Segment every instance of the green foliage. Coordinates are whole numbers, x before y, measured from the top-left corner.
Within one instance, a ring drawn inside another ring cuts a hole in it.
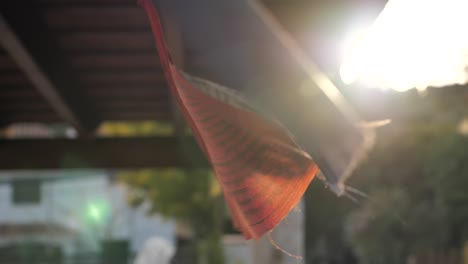
[[[167,218],[175,219],[181,223],[187,224],[194,234],[199,250],[200,260],[210,263],[223,263],[223,249],[221,245],[222,231],[222,224],[224,216],[222,205],[221,189],[217,183],[213,174],[210,170],[184,170],[172,168],[174,169],[156,170],[148,169],[144,170],[119,172],[118,178],[130,187],[128,202],[136,208],[145,202],[149,202],[151,207],[148,213],[158,213]],[[105,122],[98,128],[98,134],[104,137],[171,136],[175,133],[172,124],[150,121],[143,122]],[[182,143],[183,151],[188,153],[192,150]],[[201,162],[199,157],[191,158],[190,163]],[[184,131],[188,135],[190,131]],[[96,209],[92,213],[97,214]]]
[[[132,188],[129,194],[129,203],[136,207],[140,205],[145,201],[149,201],[151,205],[150,213],[159,213],[166,217],[178,220],[183,223],[187,223],[194,233],[194,237],[197,241],[199,257],[202,263],[223,263],[223,250],[221,245],[222,229],[222,225],[224,214],[223,204],[220,187],[216,181],[214,174],[208,170],[182,170],[178,169],[152,170],[147,170],[120,172],[119,179],[127,184]]]
[[[439,250],[460,249],[468,238],[468,138],[458,133],[456,128],[466,111],[462,106],[464,101],[452,99],[453,108],[434,97],[414,99],[406,97],[407,103],[419,104],[412,113],[380,130],[378,144],[370,154],[368,159],[355,174],[354,184],[368,193],[370,197],[362,206],[348,214],[346,234],[355,252],[363,263],[404,263],[410,254],[431,250]]]
[[[135,206],[139,206],[143,201],[147,200],[151,202],[152,207],[150,213],[157,212],[165,216],[176,219],[186,221],[192,220],[199,215],[205,215],[210,213],[213,208],[214,204],[213,200],[220,195],[219,191],[212,190],[218,188],[214,176],[210,171],[202,170],[187,171],[176,169],[154,170],[149,169],[145,170],[121,172],[118,178],[132,187],[129,198],[129,202]]]

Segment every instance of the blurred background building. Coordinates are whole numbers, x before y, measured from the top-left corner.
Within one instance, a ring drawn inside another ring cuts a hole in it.
[[[3,172],[1,176],[0,193],[1,198],[0,207],[0,243],[4,248],[21,247],[31,244],[59,250],[61,255],[70,257],[82,254],[98,255],[102,241],[127,241],[129,259],[142,248],[146,240],[152,237],[159,237],[166,240],[171,245],[175,245],[174,221],[163,219],[158,215],[148,216],[143,208],[135,209],[129,206],[126,199],[126,188],[121,184],[116,183],[108,172],[102,171],[23,171],[21,172]]]

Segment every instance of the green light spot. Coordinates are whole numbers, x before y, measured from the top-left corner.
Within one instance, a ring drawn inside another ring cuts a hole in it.
[[[94,205],[90,205],[89,209],[89,213],[91,217],[95,220],[100,220],[102,216],[101,213],[98,208]]]
[[[89,221],[90,221],[97,224],[102,224],[106,219],[109,213],[109,206],[107,202],[103,201],[93,201],[88,204],[86,211],[86,215]]]

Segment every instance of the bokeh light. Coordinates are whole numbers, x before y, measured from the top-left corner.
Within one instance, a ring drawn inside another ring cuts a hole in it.
[[[340,74],[343,81],[348,84],[358,81],[368,86],[393,89],[399,91],[405,91],[412,88],[416,88],[422,90],[430,86],[439,87],[454,84],[462,84],[467,82],[466,66],[468,65],[468,36],[465,32],[468,24],[468,17],[464,13],[468,8],[468,1],[452,0],[391,0],[373,24],[364,29],[355,29],[345,44],[345,53],[340,70]]]
[[[87,204],[86,211],[86,217],[89,222],[100,225],[107,221],[108,218],[110,213],[110,208],[109,204],[105,201],[99,200],[94,200],[96,201],[91,201]]]

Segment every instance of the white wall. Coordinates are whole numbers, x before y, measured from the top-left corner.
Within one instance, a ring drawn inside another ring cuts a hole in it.
[[[252,249],[242,235],[224,235],[224,244],[225,256],[226,264],[253,264],[252,259]]]
[[[97,250],[99,241],[107,228],[110,238],[119,239],[129,239],[131,243],[131,249],[135,251],[141,248],[146,239],[155,236],[162,237],[174,245],[174,232],[175,226],[173,222],[167,221],[158,216],[147,216],[144,208],[137,209],[129,208],[126,203],[126,188],[121,185],[110,185],[105,171],[85,171],[75,171],[59,172],[55,171],[43,172],[33,172],[25,171],[17,173],[5,172],[0,172],[0,212],[0,223],[57,223],[78,231],[80,235],[78,241],[70,241],[69,247],[80,244],[82,249]],[[42,184],[42,192],[41,203],[34,205],[14,205],[12,199],[12,188],[8,181],[10,179],[31,177],[49,178],[50,179]],[[85,217],[88,204],[92,202],[106,202],[112,210],[112,221],[107,221],[101,226],[94,225]]]

